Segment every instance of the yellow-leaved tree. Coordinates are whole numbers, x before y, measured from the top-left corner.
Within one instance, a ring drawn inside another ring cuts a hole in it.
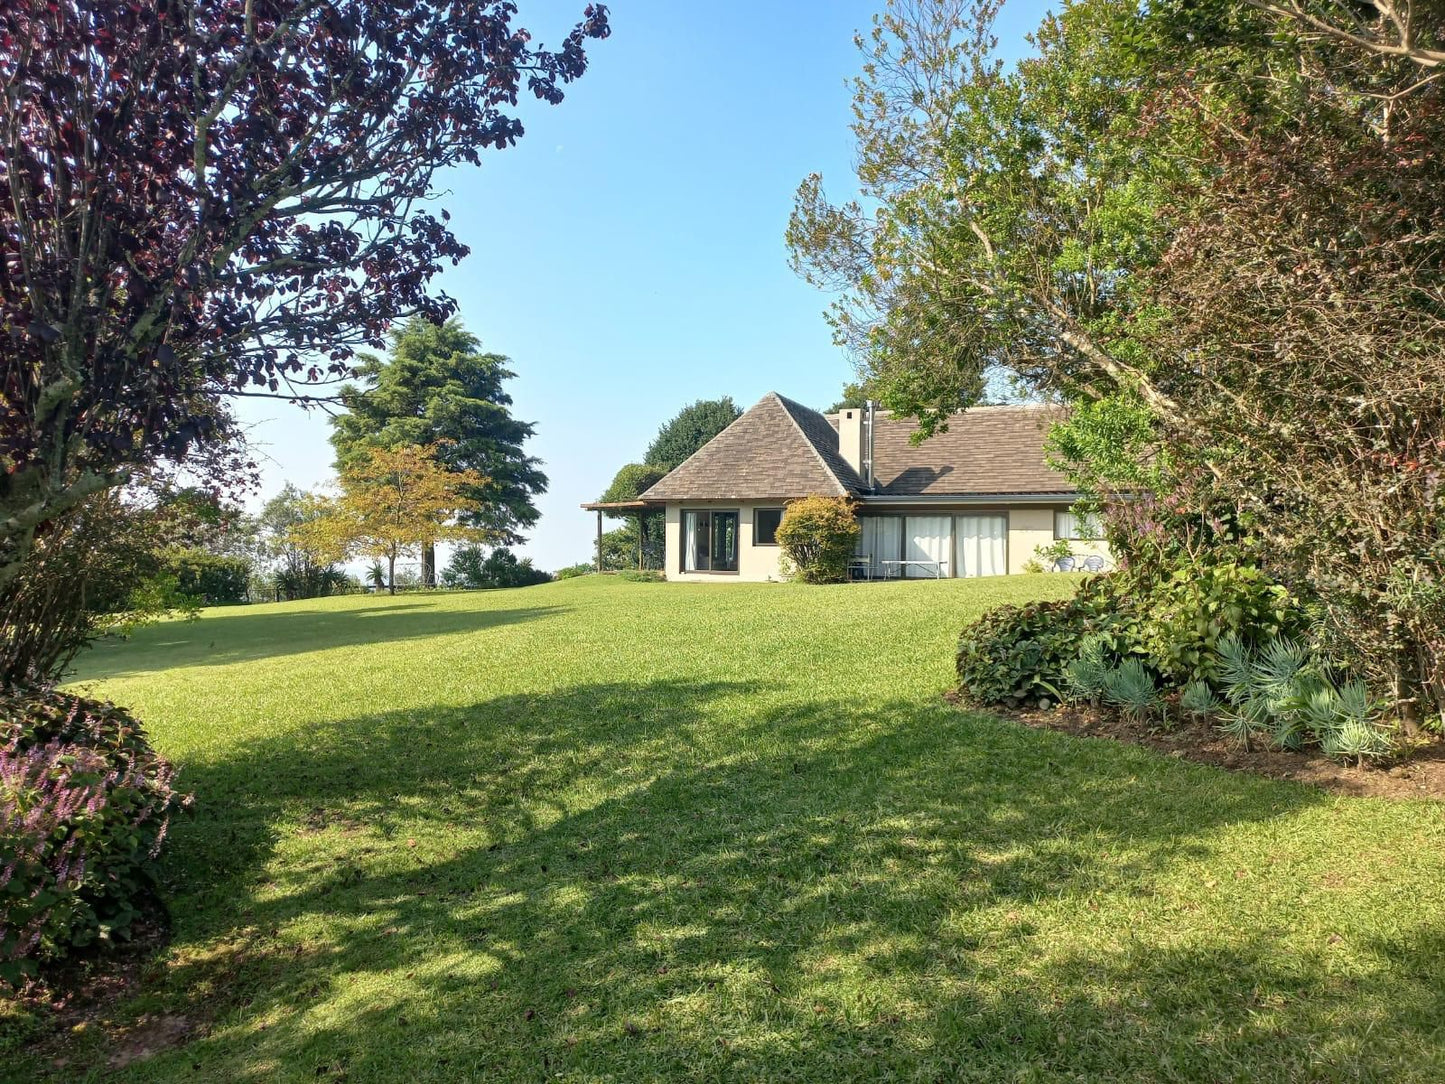
[[[293,529],[294,542],[336,561],[362,556],[386,561],[388,591],[395,594],[395,561],[441,540],[487,541],[488,531],[456,522],[469,505],[463,493],[485,485],[486,478],[476,470],[448,470],[439,463],[436,445],[405,445],[393,448],[375,448],[349,466],[340,476],[340,496],[323,499],[325,507],[322,515]]]

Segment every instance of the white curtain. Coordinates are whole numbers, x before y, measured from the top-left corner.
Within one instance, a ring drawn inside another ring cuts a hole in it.
[[[683,512],[684,541],[683,560],[683,571],[697,571],[698,515],[694,512]]]
[[[962,515],[956,519],[956,547],[954,575],[972,577],[1004,575],[1007,571],[1007,517],[1002,515]]]
[[[859,518],[861,530],[855,552],[859,557],[868,557],[870,564],[870,576],[881,577],[884,571],[882,562],[900,560],[902,519],[895,516],[864,516]]]
[[[1102,525],[1096,515],[1080,515],[1073,512],[1057,511],[1055,515],[1055,538],[1071,540],[1097,540],[1103,537]]]
[[[909,565],[906,569],[906,575],[917,578],[933,578],[937,575],[950,576],[955,574],[951,566],[952,532],[953,521],[951,516],[908,516],[905,522],[905,534],[907,541],[906,559],[911,561],[936,563],[938,571],[931,565]]]

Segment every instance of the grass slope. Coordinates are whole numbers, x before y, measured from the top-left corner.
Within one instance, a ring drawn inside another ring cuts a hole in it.
[[[943,705],[957,628],[988,606],[1061,589],[1062,577],[834,587],[638,585],[588,579],[491,594],[329,600],[209,613],[199,624],[168,624],[87,656],[78,679],[138,710],[199,799],[198,814],[176,827],[164,866],[176,937],[141,992],[104,1028],[77,1036],[63,1068],[27,1064],[12,1042],[7,1071],[141,1081],[345,1081],[1410,1080],[1445,1080],[1445,830],[1439,805],[1353,800],[1179,762],[1133,747],[1019,728]],[[144,1049],[151,1021],[181,1016],[191,1032],[183,1043],[109,1071],[115,1034]]]

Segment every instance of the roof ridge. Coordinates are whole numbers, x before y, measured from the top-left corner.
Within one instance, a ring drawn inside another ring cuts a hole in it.
[[[646,490],[638,495],[638,499],[646,498],[646,493],[659,486],[673,474],[699,455],[715,440],[745,417],[749,411],[742,411],[726,426],[681,462],[671,469]]]
[[[812,410],[774,391],[767,393],[776,398],[800,436],[828,477],[830,477],[844,496],[853,496],[853,490],[841,480],[804,429],[791,408],[796,407],[802,410]]]

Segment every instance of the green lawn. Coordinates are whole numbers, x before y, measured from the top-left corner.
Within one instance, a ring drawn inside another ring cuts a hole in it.
[[[1184,763],[1134,747],[1034,731],[946,706],[957,629],[987,606],[1063,589],[1063,576],[847,587],[654,585],[588,579],[485,594],[330,600],[212,612],[197,624],[166,624],[82,658],[78,680],[138,711],[199,800],[196,816],[176,825],[163,866],[175,937],[137,997],[76,1037],[64,1066],[26,1064],[14,1019],[0,1072],[145,1081],[428,1081],[1445,1080],[1445,822],[1440,805],[1351,799]],[[135,1045],[184,1016],[188,1040],[109,1072],[109,1036],[130,1027]]]

